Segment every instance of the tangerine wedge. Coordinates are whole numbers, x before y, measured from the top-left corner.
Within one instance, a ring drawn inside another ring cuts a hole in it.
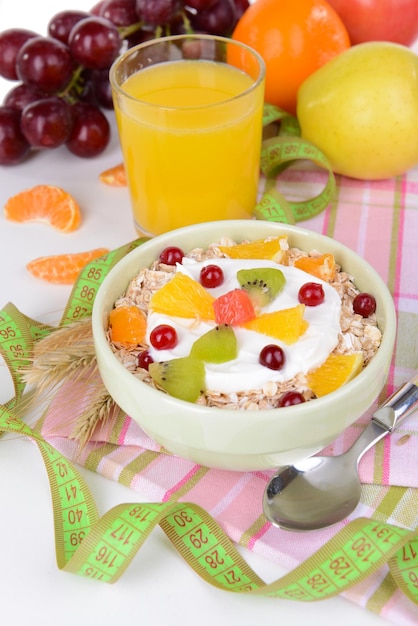
[[[71,232],[75,230],[79,227],[81,220],[81,213],[80,208],[75,199],[68,192],[61,188],[56,186],[41,184],[22,191],[8,199],[4,208],[6,218],[12,221],[19,222],[38,221],[46,223],[62,232]]]
[[[294,265],[295,267],[327,282],[330,282],[335,277],[336,269],[336,265],[334,257],[331,253],[327,253],[317,256],[304,256],[295,260]]]
[[[265,240],[258,240],[251,242],[247,242],[229,246],[218,245],[218,249],[230,258],[239,259],[259,259],[272,260],[278,263],[284,263],[287,258],[287,252],[288,248],[286,235]]]
[[[123,163],[121,163],[106,170],[105,170],[99,174],[99,178],[100,182],[110,186],[118,187],[122,187],[127,186],[127,182],[126,171]]]
[[[300,304],[294,307],[262,314],[254,319],[242,324],[242,327],[251,330],[264,334],[284,342],[289,345],[295,343],[299,338],[308,328],[308,322],[303,318],[306,305]]]
[[[308,373],[307,378],[308,387],[319,397],[326,395],[334,391],[352,379],[362,370],[363,364],[363,356],[361,352],[357,352],[350,354],[331,354],[322,365]]]
[[[112,341],[119,343],[130,345],[137,345],[143,342],[146,333],[147,323],[144,313],[135,305],[118,306],[109,313],[109,324]]]
[[[154,293],[149,302],[149,306],[153,311],[177,317],[202,319],[207,320],[214,320],[215,316],[213,306],[214,299],[201,284],[196,281],[185,274],[178,272],[173,278],[160,289]]]
[[[73,284],[77,278],[79,273],[83,267],[95,259],[109,252],[108,248],[100,248],[92,250],[78,253],[55,255],[40,257],[29,262],[26,267],[31,274],[36,277],[55,284]]]

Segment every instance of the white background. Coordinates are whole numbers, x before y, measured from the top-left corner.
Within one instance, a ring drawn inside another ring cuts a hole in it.
[[[106,626],[117,623],[169,623],[173,626],[198,623],[202,626],[226,625],[239,622],[241,626],[257,623],[310,623],[334,626],[383,626],[387,621],[341,598],[307,604],[233,594],[218,590],[203,582],[182,560],[159,528],[154,531],[121,579],[112,586],[63,573],[56,566],[51,502],[46,474],[37,448],[28,440],[6,436],[0,440],[0,547],[1,621],[12,625],[55,624],[62,626],[91,623]],[[94,160],[80,160],[61,149],[37,155],[26,163],[13,167],[0,167],[0,207],[12,194],[42,182],[60,185],[75,195],[83,210],[83,224],[74,234],[63,235],[42,224],[10,224],[0,215],[0,309],[10,300],[25,314],[55,324],[71,290],[66,287],[48,285],[29,276],[24,265],[34,257],[65,252],[74,252],[103,246],[111,249],[135,239],[126,189],[111,189],[97,182],[98,173],[121,160],[116,132],[113,128],[112,141],[104,155]],[[0,30],[12,27],[28,28],[45,35],[48,21],[56,12],[65,9],[91,9],[89,0],[56,0],[47,3],[30,0],[0,0]],[[119,502],[140,501],[140,496],[124,487],[81,469],[102,513]],[[260,558],[246,550],[240,550],[246,560],[267,583],[286,573],[278,565]],[[0,402],[8,400],[12,394],[11,382],[6,367],[0,363]],[[0,99],[14,85],[0,79]]]

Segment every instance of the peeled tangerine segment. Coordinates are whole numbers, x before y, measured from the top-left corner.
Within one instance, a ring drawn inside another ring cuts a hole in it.
[[[204,334],[196,340],[192,346],[191,355],[205,362],[212,363],[223,363],[235,359],[238,354],[237,340],[234,331],[231,326],[225,325],[219,325]]]
[[[263,314],[243,324],[242,327],[264,334],[279,340],[289,345],[295,343],[306,330],[309,324],[304,318],[305,305],[300,304],[293,307]]]
[[[256,308],[261,308],[272,302],[284,287],[286,280],[284,274],[280,269],[267,267],[269,268],[264,268],[242,269],[237,272],[237,279],[241,288],[248,292],[253,303]]]
[[[185,274],[177,272],[172,279],[156,292],[150,299],[149,308],[156,312],[178,317],[187,318],[193,318],[207,320],[214,320],[215,318],[213,307],[214,298],[206,290],[202,285]]]
[[[316,256],[303,256],[295,260],[294,265],[295,267],[327,282],[329,282],[335,277],[336,269],[336,265],[334,257],[330,252]]]
[[[331,354],[322,365],[308,373],[307,380],[308,387],[319,397],[326,395],[334,391],[355,377],[363,369],[363,355],[360,351],[350,354]]]
[[[284,263],[287,259],[288,244],[286,235],[265,240],[258,240],[251,242],[247,242],[229,246],[217,246],[219,250],[230,258],[243,259],[264,259],[273,260],[279,263]]]
[[[4,209],[6,218],[13,221],[19,222],[40,221],[48,224],[62,232],[71,232],[77,229],[81,222],[81,213],[80,208],[74,197],[62,188],[52,185],[40,184],[24,190],[9,198],[6,203]]]
[[[194,403],[205,388],[205,370],[203,362],[193,356],[187,356],[161,362],[154,362],[149,365],[149,373],[155,383],[173,397]]]
[[[109,322],[111,337],[112,341],[119,343],[131,345],[137,345],[143,342],[145,337],[147,325],[146,319],[144,313],[134,305],[119,306],[112,310],[109,315]]]

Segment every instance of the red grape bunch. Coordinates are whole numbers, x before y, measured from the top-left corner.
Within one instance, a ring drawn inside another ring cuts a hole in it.
[[[68,10],[55,14],[47,24],[47,36],[22,28],[13,28],[0,32],[0,76],[5,79],[18,82],[6,95],[0,109],[0,165],[18,164],[35,150],[65,146],[72,153],[81,157],[94,157],[106,148],[110,138],[110,125],[102,109],[113,109],[108,73],[111,64],[122,51],[143,41],[172,34],[199,32],[229,36],[239,18],[249,5],[248,0],[102,0],[87,12]]]

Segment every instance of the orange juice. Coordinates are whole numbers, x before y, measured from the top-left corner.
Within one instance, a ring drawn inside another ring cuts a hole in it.
[[[259,172],[262,129],[263,82],[254,87],[255,81],[249,75],[230,65],[208,60],[176,60],[156,64],[131,74],[120,87],[124,95],[115,97],[115,110],[135,221],[138,230],[152,234],[159,234],[185,225],[212,220],[250,218],[256,201]]]

